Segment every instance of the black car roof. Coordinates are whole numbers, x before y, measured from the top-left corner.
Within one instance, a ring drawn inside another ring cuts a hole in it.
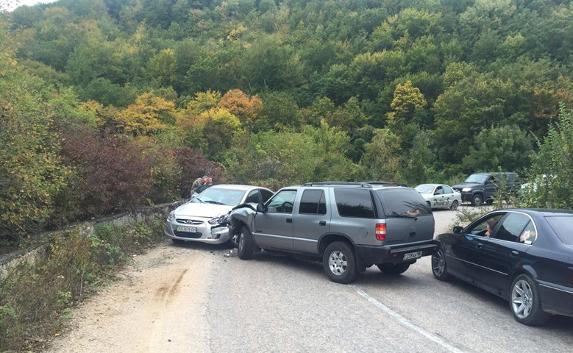
[[[553,216],[564,215],[569,216],[573,215],[573,210],[557,209],[552,209],[532,208],[513,208],[509,209],[505,209],[495,210],[498,211],[516,211],[543,216]]]

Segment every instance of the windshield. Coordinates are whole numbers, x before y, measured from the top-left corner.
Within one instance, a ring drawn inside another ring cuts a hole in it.
[[[246,191],[242,190],[229,189],[225,188],[210,187],[202,192],[198,195],[194,196],[191,200],[192,203],[206,203],[223,205],[234,206],[239,205]]]
[[[487,174],[472,174],[464,181],[467,183],[480,183],[480,184],[485,182],[488,176]]]
[[[435,187],[434,185],[428,184],[421,184],[423,185],[419,185],[414,189],[420,193],[432,193]]]
[[[570,231],[573,229],[573,216],[551,216],[546,218],[549,223],[551,227],[557,235],[560,240],[565,244],[569,245],[573,245],[573,232]]]

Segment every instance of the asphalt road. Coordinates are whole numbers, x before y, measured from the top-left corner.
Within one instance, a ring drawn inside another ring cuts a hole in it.
[[[573,319],[555,318],[544,328],[530,328],[514,321],[505,302],[485,292],[458,281],[445,283],[435,280],[431,273],[429,257],[422,259],[400,277],[385,276],[375,268],[370,268],[352,285],[340,285],[328,281],[319,263],[286,256],[263,254],[254,260],[243,261],[235,257],[224,257],[228,249],[193,244],[181,247],[171,245],[163,246],[136,260],[132,269],[125,274],[126,279],[109,288],[76,312],[72,330],[56,341],[53,350],[59,352],[299,352],[448,352],[571,352],[573,348]],[[437,231],[444,231],[453,220],[452,211],[435,212]]]

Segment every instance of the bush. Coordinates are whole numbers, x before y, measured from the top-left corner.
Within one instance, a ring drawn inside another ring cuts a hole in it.
[[[548,135],[539,146],[539,151],[533,156],[533,164],[529,171],[529,186],[523,190],[520,200],[523,205],[531,207],[543,207],[573,209],[573,181],[570,176],[573,175],[573,111],[561,106],[559,119],[557,123],[549,129]]]
[[[110,279],[111,274],[128,260],[133,253],[138,253],[158,240],[163,238],[162,231],[162,219],[154,219],[147,222],[137,222],[121,226],[105,225],[97,226],[93,234],[89,236],[82,235],[78,229],[58,234],[51,239],[46,257],[31,264],[25,263],[14,269],[0,283],[0,351],[11,350],[33,350],[43,348],[44,337],[49,337],[60,331],[68,316],[69,308],[79,302],[96,289],[99,284]]]

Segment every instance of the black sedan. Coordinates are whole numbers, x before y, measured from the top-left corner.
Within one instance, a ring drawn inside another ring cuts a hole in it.
[[[518,322],[528,325],[542,325],[553,314],[569,316],[573,317],[573,211],[520,209],[492,211],[465,227],[454,227],[453,233],[442,234],[437,237],[440,246],[432,258],[432,270],[435,277],[440,280],[447,280],[453,276],[484,289],[509,301],[511,311]]]

